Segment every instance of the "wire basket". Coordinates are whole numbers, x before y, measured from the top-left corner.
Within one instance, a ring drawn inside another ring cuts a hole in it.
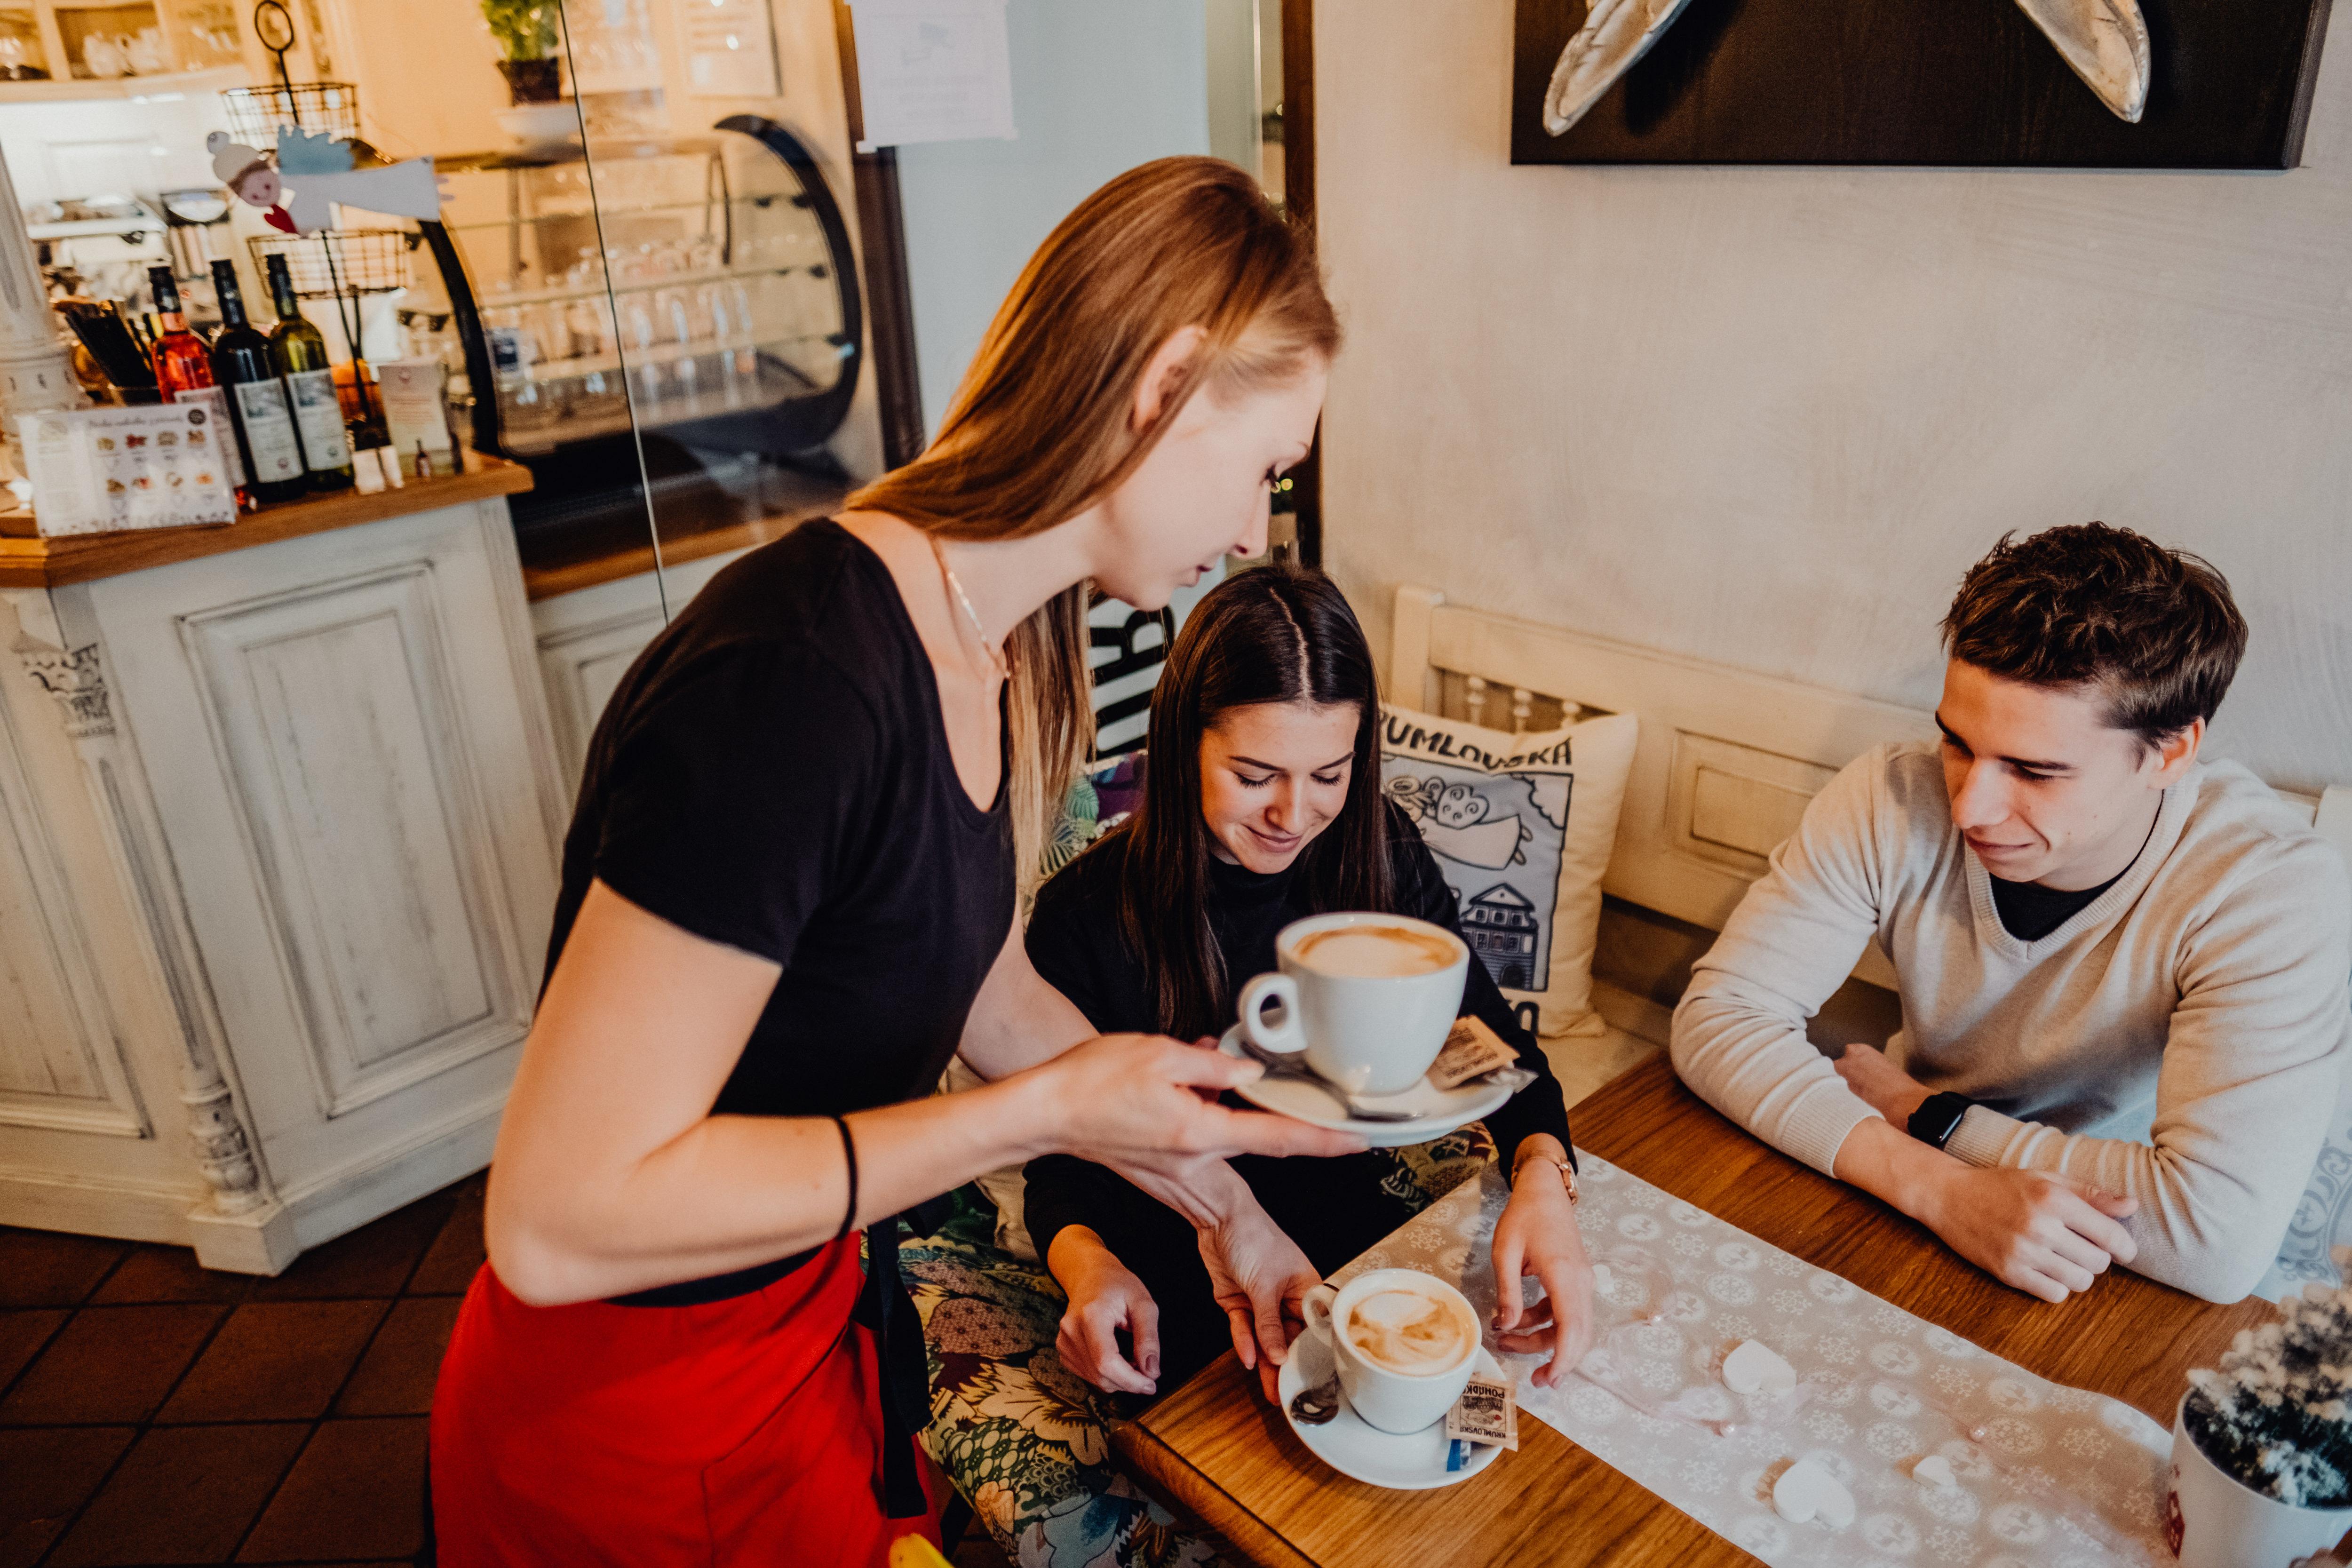
[[[339,283],[343,293],[379,293],[407,288],[411,282],[411,254],[424,240],[420,233],[394,229],[323,230],[300,236],[278,234],[251,237],[248,244],[256,271],[267,275],[267,258],[272,254],[285,254],[297,295],[304,300],[335,296]]]
[[[280,126],[291,124],[313,133],[323,131],[343,140],[357,136],[360,128],[356,85],[335,80],[266,87],[226,89],[221,92],[231,129],[245,143],[262,149],[274,148]]]

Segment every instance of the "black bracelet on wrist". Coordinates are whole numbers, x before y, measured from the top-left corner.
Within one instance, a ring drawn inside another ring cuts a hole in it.
[[[1931,1095],[1912,1113],[1907,1122],[1907,1130],[1911,1136],[1939,1150],[1944,1150],[1964,1120],[1967,1110],[1975,1102],[1964,1095],[1948,1091]]]
[[[844,1117],[835,1113],[830,1117],[839,1131],[846,1165],[847,1182],[847,1202],[843,1221],[835,1239],[838,1241],[846,1237],[855,1229],[858,1205],[859,1175],[856,1153],[851,1131]]]

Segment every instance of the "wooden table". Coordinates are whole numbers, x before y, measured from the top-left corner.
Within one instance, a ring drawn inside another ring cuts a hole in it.
[[[1308,1454],[1230,1352],[1112,1437],[1129,1468],[1150,1490],[1229,1547],[1233,1560],[1270,1568],[1437,1568],[1445,1564],[1687,1565],[1757,1561],[1538,1421],[1521,1423],[1522,1447],[1468,1483],[1421,1494],[1383,1490],[1339,1477]],[[1679,1084],[1663,1059],[1634,1068],[1574,1108],[1578,1145],[1778,1247],[2051,1380],[2116,1396],[2168,1426],[2189,1368],[2212,1364],[2236,1331],[2270,1320],[2268,1302],[2217,1307],[2121,1270],[2064,1305],[2049,1305],[2001,1286],[1950,1253],[1933,1234],[1872,1199],[1810,1171],[1727,1121]]]

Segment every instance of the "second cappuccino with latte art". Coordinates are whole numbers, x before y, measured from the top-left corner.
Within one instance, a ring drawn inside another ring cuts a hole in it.
[[[1453,1371],[1475,1352],[1480,1341],[1477,1326],[1458,1300],[1439,1291],[1401,1284],[1375,1291],[1353,1304],[1341,1329],[1352,1348],[1372,1364],[1406,1376],[1425,1375]]]
[[[1309,933],[1300,938],[1291,950],[1297,961],[1322,973],[1356,978],[1405,977],[1437,972],[1454,963],[1457,952],[1454,945],[1439,935],[1398,925],[1368,923]]]

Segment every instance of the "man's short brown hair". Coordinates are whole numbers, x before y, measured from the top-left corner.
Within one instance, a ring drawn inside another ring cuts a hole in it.
[[[2242,657],[2248,631],[2221,574],[2200,556],[2158,545],[2137,532],[2095,522],[2054,528],[2022,540],[2008,534],[1969,571],[1941,626],[1949,657],[2007,679],[2055,689],[2096,686],[2106,697],[2108,723],[2153,742],[2217,711]]]

